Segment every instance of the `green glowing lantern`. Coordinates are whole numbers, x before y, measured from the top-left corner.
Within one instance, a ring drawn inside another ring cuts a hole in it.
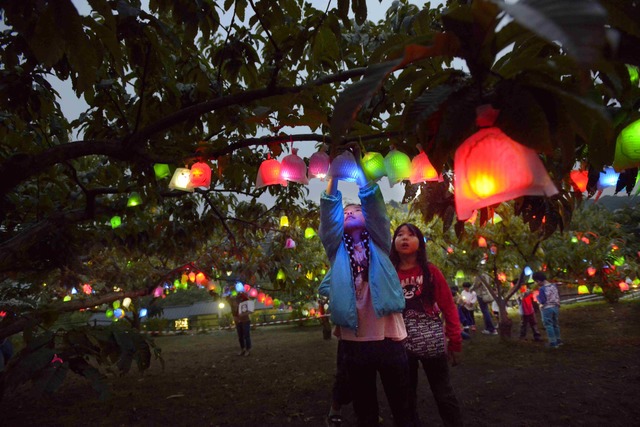
[[[69,295],[68,295],[64,297],[63,300],[65,302],[71,301],[72,297]]]
[[[181,284],[180,280],[179,279],[175,279],[173,285],[174,283],[174,287],[176,287],[176,288],[180,286]]]
[[[362,159],[362,167],[365,174],[367,178],[371,181],[377,181],[381,178],[386,175],[385,161],[383,156],[377,152],[367,152]]]
[[[118,300],[114,300],[116,301],[113,301],[112,305],[114,309],[116,309],[120,308],[120,301]]]
[[[589,294],[589,290],[587,286],[585,285],[580,285],[578,288],[578,294],[582,295],[585,294]]]
[[[121,226],[122,223],[121,218],[121,217],[116,215],[117,216],[113,216],[110,220],[110,223],[112,227],[112,229],[115,229]]]
[[[387,155],[385,158],[385,167],[387,172],[387,176],[391,187],[397,183],[410,178],[411,174],[411,160],[409,156],[393,148]]]
[[[597,294],[602,294],[603,292],[603,291],[600,285],[595,285],[592,290],[592,293]]]
[[[276,280],[283,280],[287,277],[282,269],[279,269],[277,273]]]
[[[308,227],[305,229],[304,236],[306,239],[310,239],[316,236],[317,234],[313,228],[312,227]]]
[[[614,260],[614,265],[617,266],[623,266],[625,263],[625,257],[623,256],[619,256],[621,257],[616,257]]]
[[[111,309],[107,309],[105,313],[105,316],[108,318],[110,318],[114,316],[114,311]]]
[[[157,163],[153,166],[155,174],[155,175],[157,179],[162,179],[168,177],[170,174],[170,169],[168,165],[166,164]]]
[[[458,279],[464,279],[465,277],[465,275],[463,271],[462,270],[458,270],[456,273],[455,278]]]
[[[127,207],[134,207],[139,205],[142,203],[142,199],[139,193],[137,192],[132,192],[129,197],[128,201],[127,202]]]
[[[621,131],[616,140],[613,168],[617,171],[619,171],[640,166],[640,120],[637,120],[627,126]]]
[[[578,238],[575,236],[574,235],[571,239],[571,243],[578,243]]]
[[[631,83],[635,85],[638,85],[640,78],[638,67],[633,65],[627,64],[626,65],[629,75]]]

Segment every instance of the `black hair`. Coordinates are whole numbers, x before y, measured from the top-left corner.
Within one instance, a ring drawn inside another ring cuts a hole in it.
[[[395,247],[394,242],[399,232],[402,227],[407,227],[411,233],[417,237],[419,245],[418,247],[416,261],[421,268],[423,273],[423,296],[430,305],[435,301],[435,286],[432,284],[430,271],[428,266],[429,264],[424,236],[420,229],[412,223],[403,223],[396,228],[392,240],[391,249],[389,257],[396,270],[398,270],[400,261],[400,257]]]
[[[543,281],[547,280],[545,273],[539,271],[532,274],[532,280],[537,281]]]
[[[469,282],[463,282],[462,287],[465,288],[471,288],[472,284]]]

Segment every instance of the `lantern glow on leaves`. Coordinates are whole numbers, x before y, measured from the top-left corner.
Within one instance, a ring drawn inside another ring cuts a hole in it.
[[[310,178],[318,178],[322,180],[326,177],[330,166],[330,158],[326,151],[327,146],[323,144],[319,151],[311,155],[309,159],[308,174]]]
[[[281,164],[275,159],[271,159],[269,154],[267,160],[263,161],[260,166],[258,172],[256,183],[256,188],[259,188],[270,185],[277,185],[277,184],[285,186],[287,185],[287,181],[282,178],[281,173]]]
[[[127,202],[127,207],[134,207],[139,205],[142,203],[142,199],[138,192],[132,192],[129,197],[128,201]]]
[[[359,168],[353,154],[347,150],[335,157],[332,161],[327,175],[331,178],[348,182],[356,182],[360,174]]]
[[[384,161],[384,157],[378,152],[368,152],[363,156],[362,163],[362,167],[366,177],[372,181],[377,181],[381,178],[386,175],[386,170]]]
[[[640,120],[637,120],[627,126],[621,131],[616,140],[615,153],[614,157],[613,168],[618,171],[639,166],[640,166]]]
[[[209,187],[211,182],[211,169],[209,165],[203,162],[198,162],[191,165],[190,186],[194,188],[197,187]]]
[[[572,183],[575,190],[581,192],[585,192],[587,187],[588,179],[588,171],[584,170],[574,170],[570,172],[570,178]]]
[[[303,159],[297,155],[298,149],[292,149],[292,153],[284,157],[281,164],[281,176],[284,180],[307,185],[309,182],[307,176],[306,165]]]
[[[166,164],[157,163],[153,165],[154,171],[154,172],[157,179],[162,179],[169,176],[170,174],[170,169],[168,165]]]
[[[169,184],[169,189],[175,189],[189,192],[193,192],[194,188],[190,185],[191,175],[191,170],[186,168],[176,168],[176,169]]]
[[[397,183],[410,178],[412,165],[411,160],[406,154],[401,152],[394,148],[387,154],[384,160],[390,187],[392,187]]]
[[[474,209],[478,209],[526,195],[539,195],[552,196],[559,192],[548,175],[540,159],[535,151],[514,141],[496,127],[491,127],[480,130],[466,140],[456,151],[454,161],[454,193],[458,220],[464,220],[470,217]]]

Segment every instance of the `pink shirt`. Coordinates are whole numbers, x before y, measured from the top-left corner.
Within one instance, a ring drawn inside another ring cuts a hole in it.
[[[356,305],[358,320],[358,327],[357,332],[351,329],[336,327],[334,334],[342,339],[352,341],[379,341],[387,338],[398,341],[403,340],[407,335],[405,325],[401,313],[393,313],[380,318],[376,316],[373,306],[369,284],[367,281],[363,281],[360,274],[356,280]]]

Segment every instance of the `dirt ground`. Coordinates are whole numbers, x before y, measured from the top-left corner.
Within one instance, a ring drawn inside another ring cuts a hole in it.
[[[335,368],[336,340],[323,341],[320,325],[259,327],[251,333],[255,348],[249,357],[238,357],[235,331],[221,331],[205,335],[158,337],[155,342],[164,350],[165,370],[156,361],[143,377],[134,372],[122,377],[111,379],[112,395],[107,401],[99,401],[88,383],[82,380],[69,381],[54,396],[36,397],[31,389],[23,388],[8,394],[0,404],[1,426],[72,426],[79,425],[106,426],[322,426],[329,406],[330,389]],[[515,339],[508,341],[476,332],[471,339],[464,342],[463,363],[452,370],[452,379],[463,407],[465,421],[467,426],[638,426],[640,386],[640,300],[613,305],[595,303],[562,307],[560,320],[565,345],[559,349],[547,349],[543,344]],[[419,389],[419,411],[424,425],[435,426],[441,425],[425,376],[421,374]],[[379,398],[384,426],[393,426],[383,391],[379,386]],[[346,427],[354,424],[353,413],[350,406],[344,409]],[[517,325],[513,331],[517,338]]]

